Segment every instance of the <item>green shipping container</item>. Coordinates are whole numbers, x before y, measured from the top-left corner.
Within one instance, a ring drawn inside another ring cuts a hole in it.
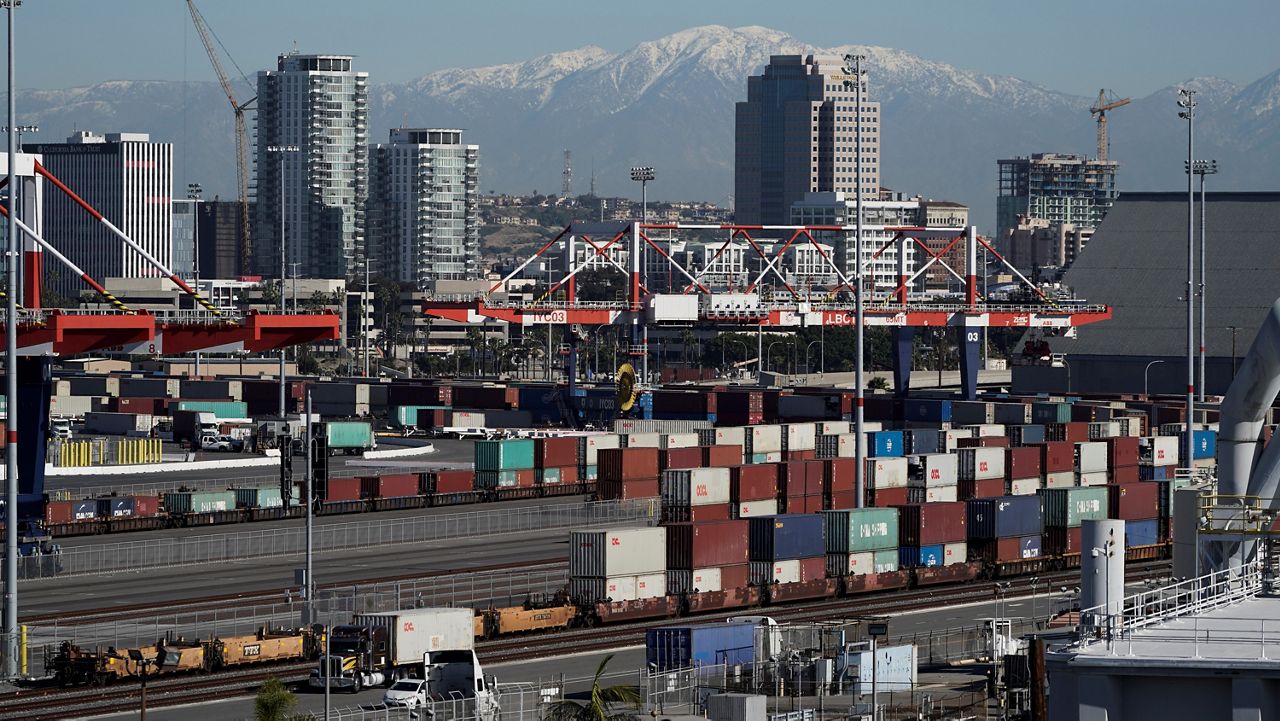
[[[586,480],[594,481],[598,479],[598,466],[594,465],[583,466],[582,477]]]
[[[390,417],[395,427],[402,428],[408,426],[418,426],[418,412],[424,410],[428,410],[447,409],[449,407],[436,405],[404,405],[395,407],[394,411]]]
[[[207,491],[205,492],[178,492],[166,493],[163,498],[165,509],[171,512],[182,513],[206,513],[220,511],[236,510],[237,496],[235,491]]]
[[[237,508],[277,508],[283,506],[283,499],[279,487],[264,487],[262,488],[240,488],[234,489]]]
[[[238,401],[187,400],[179,401],[177,409],[185,411],[208,412],[213,413],[216,419],[238,419],[249,418],[247,403]]]
[[[1071,404],[1056,402],[1038,402],[1032,404],[1032,423],[1039,424],[1065,423],[1071,421]]]
[[[498,440],[480,440],[475,443],[475,470],[480,471],[492,471],[534,469],[535,441],[531,439],[500,439]]]
[[[899,523],[897,508],[865,508],[857,509],[823,511],[827,553],[849,554],[897,548],[899,537]]]
[[[1108,488],[1103,486],[1040,489],[1044,512],[1044,523],[1046,527],[1069,528],[1080,527],[1083,520],[1102,520],[1108,518]]]
[[[373,433],[371,423],[360,421],[330,421],[325,424],[327,444],[330,449],[368,449],[373,447]]]
[[[873,556],[874,572],[878,573],[893,572],[899,570],[899,552],[896,546],[894,548],[876,551]]]

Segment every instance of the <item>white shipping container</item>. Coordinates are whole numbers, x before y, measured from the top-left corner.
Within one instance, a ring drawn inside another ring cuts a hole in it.
[[[1177,436],[1157,436],[1142,439],[1142,446],[1150,446],[1150,459],[1151,465],[1160,466],[1175,466],[1179,464],[1179,446],[1181,438]]]
[[[1035,495],[1041,487],[1041,480],[1037,478],[1012,480],[1009,485],[1009,495]]]
[[[847,458],[855,458],[860,450],[862,458],[866,458],[866,448],[865,435],[860,439],[856,434],[850,433],[837,436],[837,446],[836,457]]]
[[[782,425],[762,425],[749,427],[747,431],[749,440],[750,452],[754,454],[778,452],[782,452]]]
[[[965,563],[967,560],[967,544],[963,542],[952,543],[944,544],[944,556],[943,565],[948,565],[960,563]]]
[[[765,500],[745,502],[737,504],[737,518],[747,518],[759,516],[778,515],[778,502],[775,498],[771,500]]]
[[[959,464],[958,475],[961,480],[983,480],[999,478],[1003,478],[1005,474],[1005,465],[1006,449],[997,447],[958,448]]]
[[[910,485],[919,487],[948,486],[956,485],[958,478],[958,467],[959,457],[955,454],[924,454],[914,457],[916,469],[912,472],[913,479]]]
[[[852,423],[848,421],[824,421],[819,424],[819,432],[823,435],[840,435],[852,432]]]
[[[1006,435],[1006,430],[1004,425],[1000,424],[979,424],[966,427],[973,431],[973,437],[1000,437]]]
[[[483,411],[464,411],[456,410],[451,413],[450,425],[462,428],[485,428],[486,419]]]
[[[776,561],[772,563],[772,570],[770,578],[770,582],[783,583],[797,583],[801,581],[800,560],[787,560],[785,561]]]
[[[925,501],[929,503],[942,502],[953,502],[958,500],[958,486],[954,485],[950,486],[941,486],[929,487],[925,489]]]
[[[852,553],[847,555],[847,569],[848,575],[861,575],[875,572],[875,565],[874,561],[876,553],[872,552],[863,552],[861,553]]]
[[[720,568],[703,568],[692,570],[692,588],[700,592],[718,592],[722,590],[722,574]]]
[[[1093,422],[1089,424],[1089,437],[1094,440],[1118,437],[1121,435],[1119,422],[1114,421],[1107,422]]]
[[[716,468],[674,469],[665,471],[662,477],[661,492],[663,504],[679,507],[713,505],[720,505],[730,502],[730,469],[725,466]]]
[[[1060,488],[1073,487],[1077,484],[1074,471],[1061,471],[1063,472],[1050,473],[1045,476],[1043,488]]]
[[[871,488],[885,489],[906,487],[908,483],[908,465],[906,457],[878,457],[865,459],[866,474],[870,483]]]
[[[633,528],[591,531],[575,531],[570,534],[570,575],[585,577],[607,577],[665,572],[666,554],[666,529],[661,527],[651,528]]]
[[[696,447],[700,444],[697,432],[691,432],[689,433],[678,433],[664,434],[661,438],[660,447],[667,450],[674,449]]]
[[[699,304],[699,296],[695,294],[655,294],[651,299],[648,316],[650,320],[658,322],[693,322],[698,320]]]
[[[593,466],[598,465],[598,451],[601,449],[615,449],[621,447],[621,439],[619,435],[610,433],[590,435],[586,437],[585,462],[586,466]]]
[[[1076,470],[1082,474],[1101,472],[1107,471],[1108,447],[1105,442],[1097,441],[1081,442],[1076,444]]]
[[[666,571],[656,573],[639,575],[635,579],[635,596],[636,600],[666,596]]]
[[[973,438],[972,429],[963,429],[953,429],[941,431],[940,442],[941,446],[940,450],[947,452],[954,452],[958,447],[958,440],[961,438]]]
[[[660,433],[653,432],[651,433],[632,433],[627,435],[626,448],[660,448],[662,437]]]
[[[880,573],[895,572],[899,570],[898,560],[896,558],[888,559],[887,558],[874,565],[874,573]]]
[[[815,423],[795,423],[786,425],[786,450],[790,452],[815,450],[817,431]]]
[[[714,429],[715,433],[715,441],[714,445],[732,445],[745,446],[746,431],[746,427],[723,427]]]
[[[1108,472],[1104,470],[1102,471],[1087,473],[1079,473],[1078,486],[1096,486],[1107,485],[1109,478]]]
[[[356,614],[352,622],[361,625],[370,625],[385,628],[392,639],[393,661],[395,665],[404,665],[421,662],[425,654],[438,651],[474,650],[474,618],[472,609],[460,608],[422,608],[380,613]]]

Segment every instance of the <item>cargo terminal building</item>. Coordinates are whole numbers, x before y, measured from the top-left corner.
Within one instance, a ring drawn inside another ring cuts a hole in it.
[[[1113,319],[1079,329],[1077,338],[1045,337],[1053,353],[1063,355],[1063,365],[1014,365],[1013,390],[1017,393],[1040,391],[1094,393],[1141,392],[1148,381],[1151,394],[1183,394],[1186,390],[1186,360],[1187,196],[1185,192],[1123,193],[1063,280],[1080,299],[1113,307]],[[1251,345],[1259,325],[1280,294],[1280,254],[1275,251],[1280,234],[1280,192],[1225,192],[1207,194],[1207,257],[1205,283],[1206,394],[1224,395]],[[1030,330],[1022,341],[1043,339],[1039,331]],[[1197,197],[1197,227],[1200,210]]]

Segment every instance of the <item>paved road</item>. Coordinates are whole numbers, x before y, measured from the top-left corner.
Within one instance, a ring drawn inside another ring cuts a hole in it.
[[[585,679],[593,675],[603,657],[611,653],[616,653],[608,668],[619,675],[613,684],[636,678],[637,671],[644,662],[644,650],[636,647],[624,647],[610,652],[593,652],[564,657],[512,663],[486,667],[486,672],[496,675],[500,683],[529,682],[556,686],[561,676],[568,679]],[[922,632],[972,625],[980,619],[992,617],[998,611],[993,601],[926,611],[911,612],[895,616],[890,625],[891,634]],[[230,721],[253,718],[253,700],[243,698],[212,703],[196,704],[178,708],[148,711],[148,718],[154,721]],[[334,708],[379,703],[383,692],[380,688],[352,695],[336,693],[330,698]],[[323,712],[323,694],[304,692],[298,694],[298,711]],[[1030,613],[1031,599],[1008,600],[1009,616]],[[922,677],[922,683],[939,682],[945,675],[932,674]],[[133,718],[137,715],[119,714],[95,718],[115,720]],[[566,684],[566,691],[572,694],[581,690],[587,684]]]

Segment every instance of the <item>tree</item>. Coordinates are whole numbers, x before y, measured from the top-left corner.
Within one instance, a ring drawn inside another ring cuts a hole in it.
[[[867,389],[877,391],[888,391],[890,387],[889,380],[885,377],[881,376],[877,376],[870,379],[867,383]]]
[[[255,712],[254,717],[255,721],[290,721],[293,717],[290,713],[297,704],[297,698],[278,679],[269,679],[260,689],[254,701]]]
[[[610,654],[602,660],[594,676],[589,699],[584,703],[567,699],[556,702],[550,705],[545,717],[546,721],[631,721],[637,717],[634,711],[613,711],[616,706],[638,707],[642,700],[639,690],[629,685],[601,686],[601,677],[614,654]]]

